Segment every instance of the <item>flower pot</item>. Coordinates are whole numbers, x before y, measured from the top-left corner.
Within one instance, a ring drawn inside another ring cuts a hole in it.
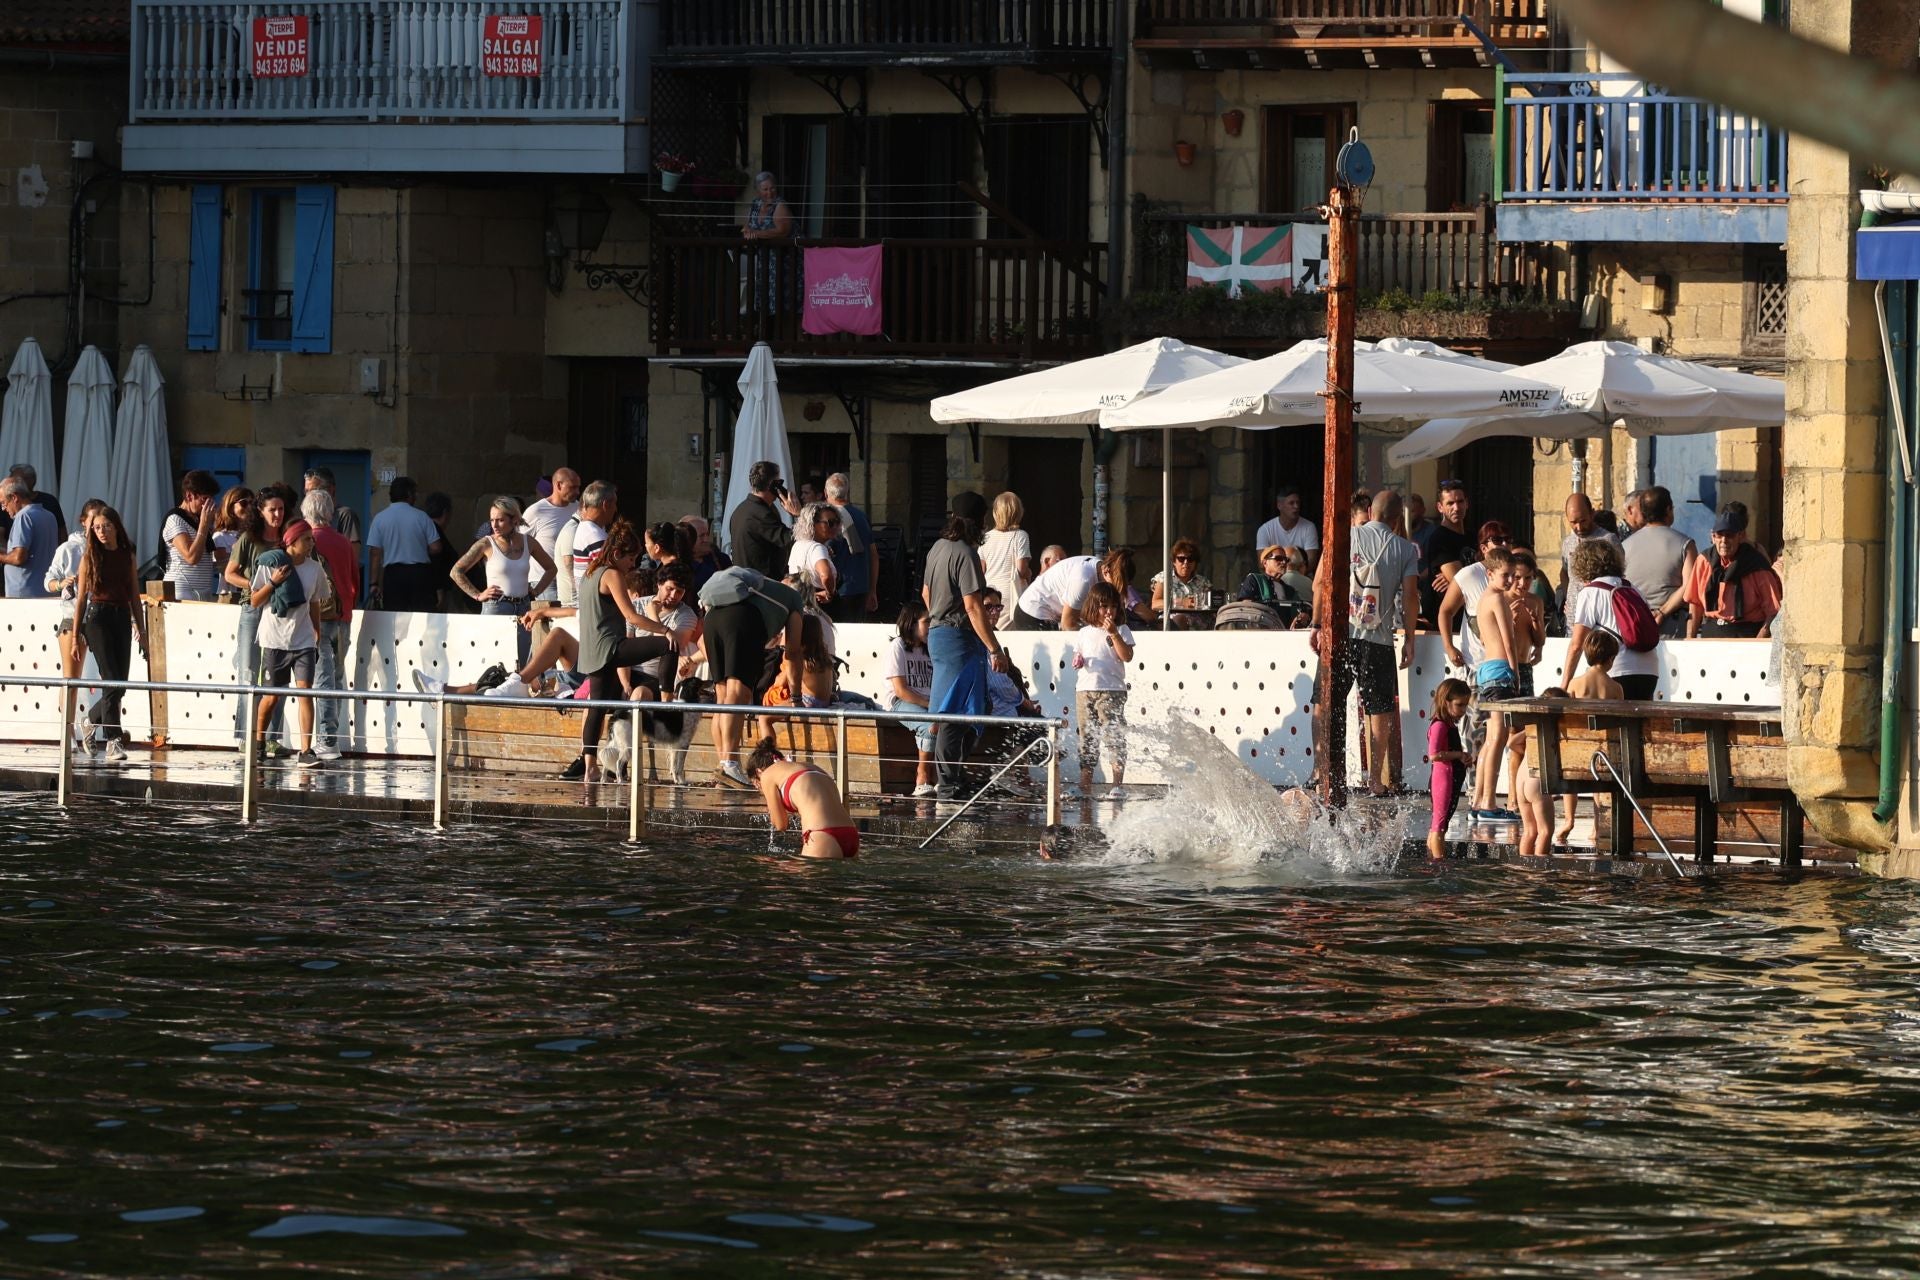
[[[1191,167],[1195,160],[1197,150],[1195,144],[1185,141],[1176,141],[1174,146],[1177,162],[1182,167]]]
[[[1242,131],[1246,114],[1241,109],[1230,109],[1223,113],[1221,118],[1226,134],[1230,137],[1239,137]]]
[[[661,171],[659,175],[660,188],[664,192],[672,192],[676,190],[684,176],[683,172],[673,171]]]

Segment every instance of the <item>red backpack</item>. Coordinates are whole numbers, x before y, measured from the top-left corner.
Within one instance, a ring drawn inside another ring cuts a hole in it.
[[[1615,621],[1615,632],[1623,647],[1634,652],[1643,653],[1654,651],[1660,639],[1660,628],[1648,604],[1636,589],[1627,584],[1611,585],[1600,582],[1592,582],[1587,585],[1605,590],[1611,594]]]

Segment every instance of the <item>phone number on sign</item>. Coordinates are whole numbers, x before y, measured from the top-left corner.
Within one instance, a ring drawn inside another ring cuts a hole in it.
[[[489,57],[483,60],[483,73],[490,76],[538,76],[540,72],[540,59],[536,56],[517,56],[502,55]]]
[[[280,57],[256,60],[254,73],[256,77],[305,77],[309,71],[308,60],[304,57]]]

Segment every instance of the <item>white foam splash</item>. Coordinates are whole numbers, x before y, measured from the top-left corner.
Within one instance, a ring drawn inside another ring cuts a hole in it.
[[[1377,874],[1390,869],[1401,851],[1409,812],[1403,807],[1358,806],[1332,813],[1304,790],[1278,791],[1244,765],[1226,745],[1200,725],[1176,713],[1163,728],[1131,727],[1128,735],[1132,755],[1154,761],[1167,783],[1164,798],[1130,800],[1102,827],[1108,841],[1107,851],[1074,860],[1115,865],[1154,864],[1185,867],[1225,875],[1248,874],[1306,880],[1338,879]]]

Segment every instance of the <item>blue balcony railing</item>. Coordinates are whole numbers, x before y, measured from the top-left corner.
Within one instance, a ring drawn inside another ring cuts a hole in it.
[[[1763,120],[1707,100],[1665,93],[1628,73],[1563,73],[1504,76],[1495,152],[1504,202],[1782,202],[1787,199],[1787,134]]]

